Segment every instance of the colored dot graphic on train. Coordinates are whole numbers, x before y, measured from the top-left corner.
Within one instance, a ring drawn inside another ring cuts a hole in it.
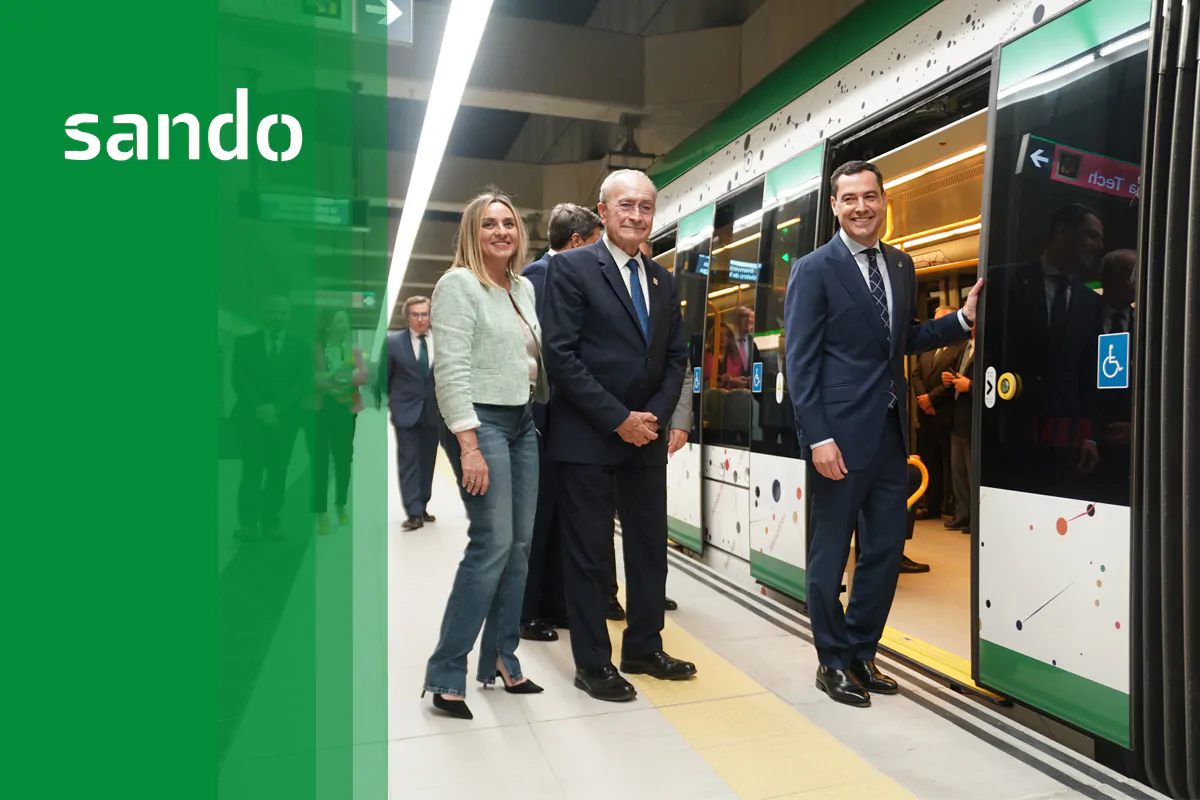
[[[1089,504],[1084,512],[1070,519],[1062,518],[1057,519],[1056,528],[1059,535],[1065,535],[1068,531],[1069,523],[1086,516],[1090,517],[1095,516],[1096,511],[1095,504]]]
[[[781,484],[779,480],[775,479],[772,485],[772,496],[775,502],[779,502],[781,498]]]

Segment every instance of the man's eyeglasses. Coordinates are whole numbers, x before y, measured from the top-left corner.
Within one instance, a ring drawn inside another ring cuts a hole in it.
[[[653,205],[648,203],[638,204],[630,202],[622,202],[617,204],[617,208],[625,215],[632,215],[635,210],[640,212],[644,216],[653,216],[655,209]]]
[[[420,320],[429,319],[431,313],[427,312],[410,312],[407,316],[411,319]]]

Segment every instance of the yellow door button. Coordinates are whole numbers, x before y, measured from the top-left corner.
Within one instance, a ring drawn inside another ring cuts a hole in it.
[[[1003,373],[999,378],[997,390],[999,397],[1003,400],[1007,401],[1012,400],[1020,396],[1021,390],[1021,381],[1020,377],[1012,373]]]

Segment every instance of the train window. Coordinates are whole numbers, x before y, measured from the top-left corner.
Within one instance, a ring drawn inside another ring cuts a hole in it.
[[[1078,56],[999,92],[986,260],[988,284],[983,345],[987,366],[1012,379],[992,413],[983,414],[981,482],[989,487],[1123,505],[1129,505],[1131,384],[1128,380],[1108,380],[1097,357],[1103,334],[1132,332],[1143,133],[1141,114],[1128,111],[1144,108],[1147,61],[1146,37],[1133,36],[1111,53],[1109,45]],[[1109,369],[1129,376],[1127,358]],[[1126,354],[1136,350],[1127,339],[1118,348]]]
[[[682,307],[684,335],[688,346],[688,370],[701,366],[704,347],[704,331],[706,308],[706,296],[712,239],[714,206],[710,204],[680,221],[675,237],[674,264],[675,287]],[[702,417],[700,412],[701,386],[696,386],[692,395],[693,401],[692,428],[689,434],[689,441],[696,444],[701,442]],[[660,260],[666,255],[665,251],[656,257]]]
[[[819,146],[777,169],[767,179],[759,256],[762,266],[756,292],[757,358],[762,364],[761,412],[756,418],[752,438],[752,452],[794,458],[799,456],[792,405],[783,375],[785,360],[784,314],[787,284],[794,263],[814,249],[818,215],[821,203],[820,171],[823,148]]]
[[[751,375],[756,355],[754,343],[755,312],[753,305],[760,266],[758,259],[763,188],[760,182],[716,204],[708,286],[703,365],[703,382],[706,397],[703,406],[706,443],[742,448],[749,448],[752,411]]]
[[[673,229],[654,238],[650,244],[652,258],[669,272],[674,272],[674,267],[677,237],[677,231]]]

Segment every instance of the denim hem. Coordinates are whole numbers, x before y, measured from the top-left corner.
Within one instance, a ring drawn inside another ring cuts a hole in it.
[[[459,697],[465,697],[466,693],[465,689],[459,689],[433,686],[433,685],[428,684],[424,687],[424,691],[431,694],[447,695],[451,695]]]
[[[494,686],[497,679],[494,674],[487,678],[477,677],[478,682],[489,687]],[[523,680],[524,676],[519,671],[515,673],[510,672],[510,678],[514,684]],[[499,680],[503,683],[502,679]]]

